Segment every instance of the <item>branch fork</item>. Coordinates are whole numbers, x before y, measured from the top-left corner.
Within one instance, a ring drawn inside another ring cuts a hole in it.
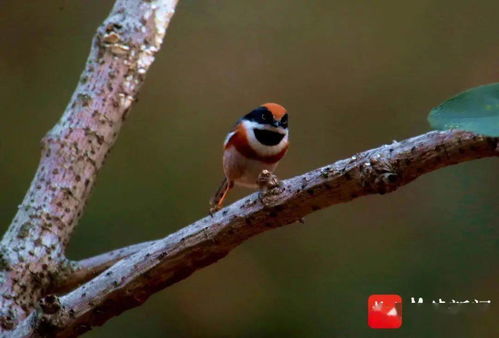
[[[109,16],[97,31],[86,65],[76,89],[61,119],[42,141],[42,155],[38,169],[13,221],[0,243],[0,336],[77,336],[119,314],[144,302],[154,293],[187,277],[194,272],[221,259],[233,249],[253,236],[272,229],[299,221],[308,214],[335,204],[344,203],[365,195],[390,193],[422,175],[446,166],[480,158],[499,156],[499,139],[457,130],[435,131],[363,152],[282,182],[270,172],[262,172],[258,179],[260,192],[249,196],[162,239],[136,244],[76,262],[70,261],[63,255],[73,230],[81,216],[97,176],[135,99],[146,74],[161,45],[178,0],[117,0]]]

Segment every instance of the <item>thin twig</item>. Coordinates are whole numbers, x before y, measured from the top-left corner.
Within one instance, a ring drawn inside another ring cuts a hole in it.
[[[76,262],[72,262],[71,265],[72,271],[63,279],[56,282],[48,292],[60,294],[70,291],[80,285],[92,279],[105,270],[117,262],[145,248],[149,247],[157,241],[149,241],[131,245],[95,256]]]

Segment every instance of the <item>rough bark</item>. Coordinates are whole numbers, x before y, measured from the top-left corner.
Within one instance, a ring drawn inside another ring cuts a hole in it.
[[[347,202],[362,195],[391,192],[423,174],[452,164],[499,154],[498,139],[460,131],[433,132],[370,150],[286,181],[260,195],[254,194],[163,239],[134,245],[77,262],[71,262],[64,255],[65,248],[82,213],[99,171],[114,142],[150,66],[160,46],[178,0],[117,0],[109,16],[99,28],[93,40],[90,55],[75,91],[61,119],[42,141],[42,156],[36,174],[18,211],[0,244],[0,336],[76,336],[126,310],[141,304],[154,293],[227,255],[233,248],[256,234],[297,221],[307,214],[334,204]]]
[[[118,261],[152,245],[156,241],[149,241],[135,244],[108,252],[76,262],[71,262],[71,270],[66,273],[65,278],[59,279],[53,284],[48,292],[60,294],[71,290],[95,277]]]
[[[297,221],[308,214],[334,204],[343,203],[367,194],[383,194],[391,192],[424,174],[442,167],[484,157],[499,156],[499,138],[485,137],[462,131],[434,131],[423,135],[375,148],[282,182],[282,186],[267,192],[263,195],[254,194],[235,203],[211,216],[206,217],[160,240],[116,251],[85,260],[76,274],[68,276],[67,282],[75,286],[79,277],[97,273],[108,266],[112,266],[93,279],[58,299],[58,311],[40,311],[34,314],[19,327],[17,333],[28,334],[36,333],[64,336],[81,334],[96,325],[101,325],[111,318],[130,308],[140,305],[152,294],[188,276],[195,271],[218,260],[226,255],[235,247],[256,234]],[[124,258],[112,265],[120,254]]]
[[[117,0],[110,14],[98,30],[93,40],[89,57],[75,91],[61,119],[42,140],[42,155],[38,169],[25,197],[0,244],[0,333],[12,329],[35,308],[37,301],[56,280],[63,278],[66,271],[72,270],[64,255],[64,250],[81,215],[100,168],[114,142],[143,81],[144,77],[161,45],[166,30],[178,0],[141,1],[137,0]]]

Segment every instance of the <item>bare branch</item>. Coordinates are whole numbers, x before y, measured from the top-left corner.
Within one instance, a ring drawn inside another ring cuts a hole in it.
[[[93,40],[89,57],[76,89],[61,119],[42,140],[42,157],[33,181],[13,221],[0,244],[0,330],[10,330],[35,307],[35,303],[51,283],[60,277],[66,266],[64,251],[71,234],[81,215],[100,168],[114,142],[150,66],[161,45],[166,29],[173,14],[177,0],[140,1],[136,0],[117,0],[109,16],[99,28]]]
[[[90,280],[120,260],[154,244],[157,241],[149,241],[132,245],[118,249],[92,257],[71,264],[72,271],[63,279],[56,282],[51,288],[50,292],[56,293],[60,294],[64,292],[70,291],[80,285]]]
[[[245,198],[218,212],[212,217],[208,216],[160,240],[121,260],[92,280],[60,298],[61,310],[54,314],[44,313],[34,314],[19,327],[19,333],[34,332],[62,336],[81,334],[96,325],[101,325],[109,319],[130,308],[140,305],[152,294],[188,276],[198,269],[215,262],[229,253],[235,247],[252,236],[274,228],[295,222],[310,213],[334,204],[343,203],[367,194],[382,194],[391,192],[424,174],[442,167],[484,157],[499,156],[498,138],[485,137],[462,131],[429,132],[429,133],[357,154],[351,157],[285,181],[279,194],[266,195],[266,206],[262,205],[257,193]],[[122,249],[127,253],[134,249]],[[102,254],[96,261],[102,262]],[[95,269],[99,270],[100,262]]]

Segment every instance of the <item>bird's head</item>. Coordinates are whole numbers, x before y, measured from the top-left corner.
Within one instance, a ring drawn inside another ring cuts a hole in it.
[[[257,140],[261,143],[268,146],[274,146],[280,143],[288,134],[288,113],[284,107],[275,103],[265,103],[244,116],[242,120],[243,125],[252,132],[253,132]]]

